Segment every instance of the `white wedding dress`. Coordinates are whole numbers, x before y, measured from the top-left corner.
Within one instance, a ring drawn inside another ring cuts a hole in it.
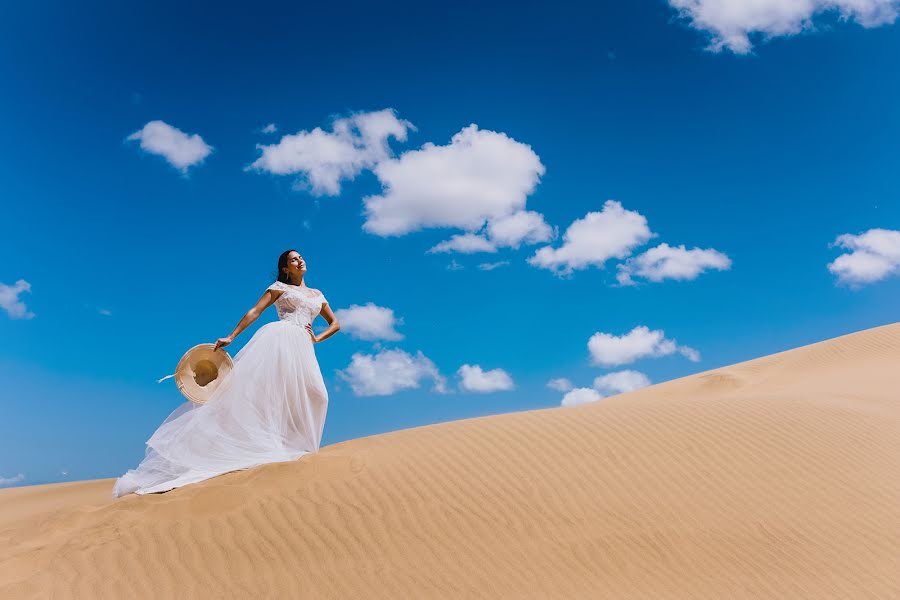
[[[115,482],[113,498],[133,492],[140,494],[165,491],[225,473],[268,463],[294,460],[307,453],[318,452],[327,409],[328,396],[314,350],[314,345],[305,326],[313,320],[327,301],[320,292],[276,281],[268,289],[283,292],[274,303],[280,320],[262,325],[235,357],[233,368],[205,404],[184,403],[167,418],[147,442],[146,455],[138,467],[129,471]]]

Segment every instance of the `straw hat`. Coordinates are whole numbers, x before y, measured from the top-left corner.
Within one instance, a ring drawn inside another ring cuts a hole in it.
[[[219,386],[223,384],[233,367],[233,361],[229,354],[222,348],[215,350],[215,344],[198,344],[187,351],[180,360],[176,368],[176,372],[157,381],[160,382],[171,377],[175,377],[178,388],[187,399],[197,404],[204,404],[213,394]]]

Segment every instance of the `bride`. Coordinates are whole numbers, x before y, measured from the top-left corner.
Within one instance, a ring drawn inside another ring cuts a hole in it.
[[[215,348],[227,346],[269,306],[275,304],[279,320],[263,325],[235,356],[232,371],[204,404],[184,403],[165,420],[147,442],[146,455],[138,467],[127,472],[115,482],[113,498],[133,492],[140,494],[165,491],[225,473],[267,463],[294,460],[307,453],[319,451],[328,401],[328,395],[312,345],[328,338],[341,328],[322,293],[305,285],[306,262],[297,250],[287,250],[278,258],[278,278],[243,317],[230,335],[216,341]],[[330,325],[318,335],[313,333],[311,322],[320,313]]]

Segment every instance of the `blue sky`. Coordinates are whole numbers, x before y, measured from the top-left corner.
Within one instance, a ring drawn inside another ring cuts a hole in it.
[[[226,335],[271,282],[279,252],[297,246],[308,262],[307,285],[321,289],[351,325],[315,348],[331,395],[324,444],[410,426],[504,412],[558,406],[571,386],[570,404],[710,369],[899,319],[900,140],[900,42],[895,1],[865,0],[854,12],[768,13],[761,25],[734,0],[723,3],[731,12],[710,16],[706,0],[632,3],[456,3],[439,7],[419,3],[263,4],[238,10],[212,5],[93,6],[43,2],[7,7],[0,27],[2,137],[0,251],[0,483],[14,485],[116,476],[139,463],[147,437],[183,399],[171,379],[157,385],[190,346]],[[490,252],[428,251],[464,233],[467,244]],[[228,349],[235,354],[260,324],[277,318],[273,308]],[[376,379],[359,378],[367,365]]]

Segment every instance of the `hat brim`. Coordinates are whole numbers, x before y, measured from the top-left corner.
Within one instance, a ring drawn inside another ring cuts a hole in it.
[[[215,349],[215,344],[199,344],[188,350],[179,361],[175,375],[177,386],[184,396],[189,400],[197,404],[205,404],[224,383],[233,370],[233,361],[229,354],[223,348]]]

